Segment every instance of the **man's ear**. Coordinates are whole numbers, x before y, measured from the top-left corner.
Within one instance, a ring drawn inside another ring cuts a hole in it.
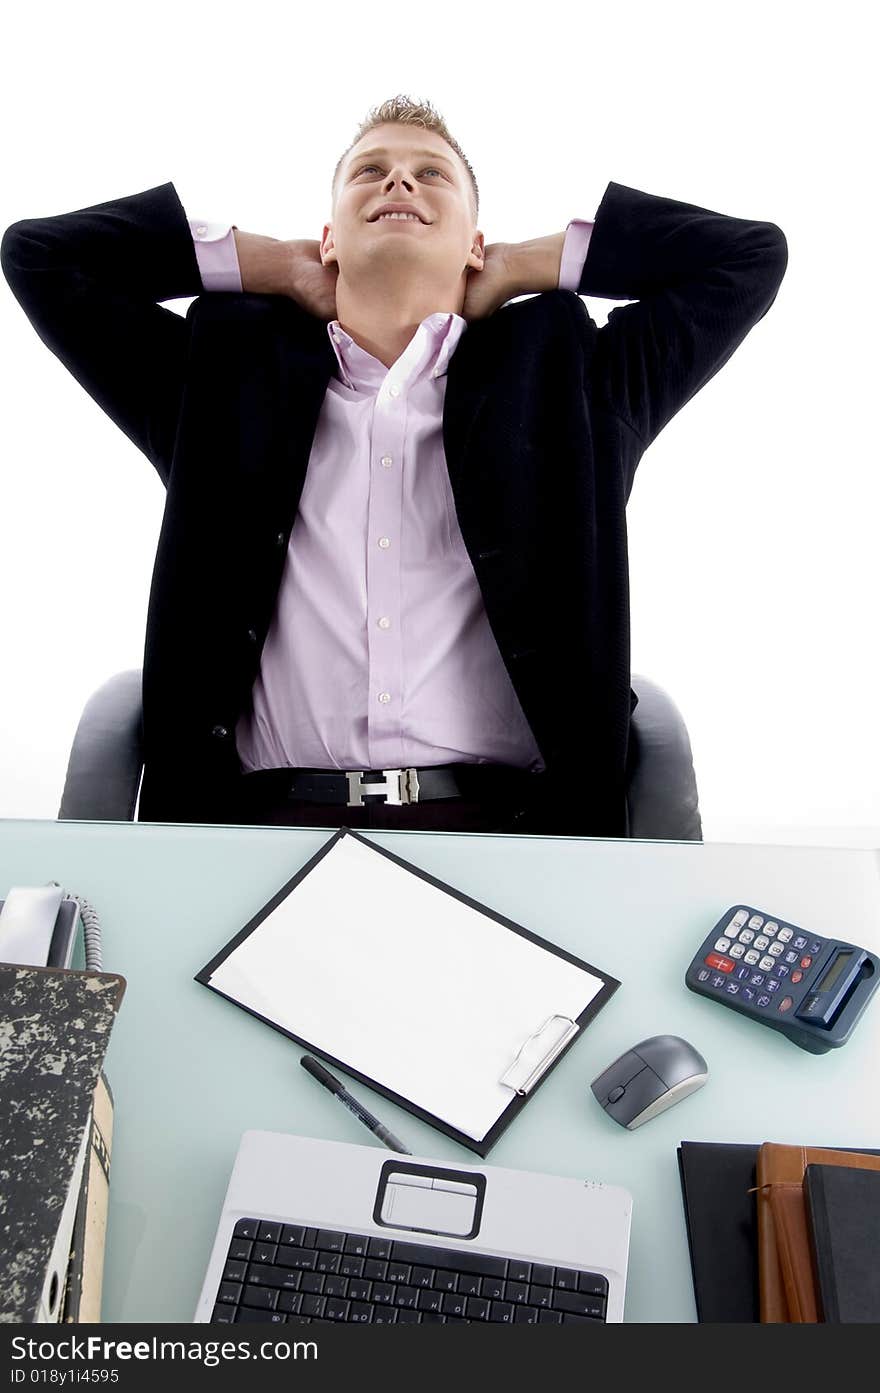
[[[333,264],[338,262],[332,227],[330,224],[325,224],[323,228],[322,237],[320,245],[320,256],[323,265]]]
[[[466,264],[466,268],[471,268],[477,270],[483,270],[485,253],[484,240],[484,234],[480,231],[476,231],[468,257]]]

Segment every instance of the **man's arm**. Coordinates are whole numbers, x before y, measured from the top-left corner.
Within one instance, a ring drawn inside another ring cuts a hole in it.
[[[187,320],[158,302],[198,295],[202,287],[185,214],[172,182],[140,193],[56,216],[21,221],[6,229],[0,249],[0,264],[11,289],[41,340],[166,479],[182,396],[190,328]]]
[[[304,239],[284,241],[257,234],[243,232],[234,225],[211,223],[191,219],[189,223],[193,238],[203,287],[206,291],[243,291],[251,293],[287,295],[316,317],[329,321],[336,317],[336,284],[339,269],[334,265],[322,266],[318,242]]]
[[[785,236],[776,224],[735,218],[610,182],[598,209],[578,293],[637,302],[613,309],[598,335],[592,366],[592,381],[612,411],[634,432],[645,449],[679,409],[718,371],[773,304],[786,269],[788,253]]]
[[[495,243],[486,245],[483,267],[469,270],[462,314],[468,320],[485,317],[516,297],[556,289],[577,291],[589,245],[593,224],[582,219],[570,222],[566,231],[517,243]]]
[[[484,271],[470,273],[464,312],[466,319],[489,313],[513,297],[559,288],[608,299],[623,299],[638,302],[613,309],[598,335],[591,367],[594,384],[612,411],[635,433],[643,450],[686,402],[718,371],[773,303],[788,264],[786,237],[776,224],[738,219],[610,182],[592,223],[571,222],[568,231],[518,244],[492,244],[486,248]]]

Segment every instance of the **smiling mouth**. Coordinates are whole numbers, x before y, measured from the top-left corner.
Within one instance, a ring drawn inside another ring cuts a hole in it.
[[[416,214],[394,212],[392,213],[382,213],[369,220],[374,223],[379,222],[413,222],[425,225],[423,220]]]

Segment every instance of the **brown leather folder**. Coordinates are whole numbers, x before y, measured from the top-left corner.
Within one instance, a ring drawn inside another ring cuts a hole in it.
[[[810,1237],[808,1230],[806,1209],[802,1185],[796,1182],[777,1181],[768,1187],[768,1197],[775,1235],[777,1255],[784,1290],[788,1323],[816,1323],[820,1321],[818,1298],[814,1276]]]
[[[759,1148],[757,1162],[757,1204],[760,1314],[762,1324],[819,1321],[811,1243],[802,1187],[806,1166],[811,1163],[836,1165],[880,1170],[880,1156],[850,1151],[766,1143]]]

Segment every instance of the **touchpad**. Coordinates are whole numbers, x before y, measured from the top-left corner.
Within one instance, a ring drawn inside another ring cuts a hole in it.
[[[478,1230],[485,1181],[483,1176],[473,1177],[461,1172],[431,1172],[426,1168],[412,1169],[408,1166],[397,1166],[393,1162],[384,1167],[374,1217],[384,1225],[441,1235],[472,1238]]]

